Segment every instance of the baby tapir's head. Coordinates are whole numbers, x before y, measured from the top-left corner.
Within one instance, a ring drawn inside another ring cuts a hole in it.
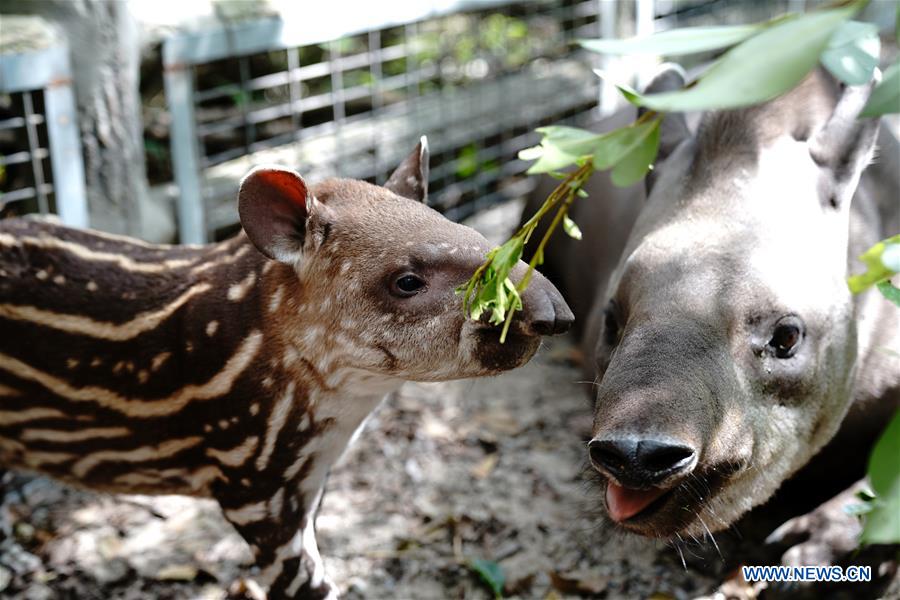
[[[533,356],[542,336],[565,332],[574,317],[555,287],[537,273],[523,297],[524,310],[517,314],[505,343],[501,345],[499,328],[465,318],[457,288],[469,279],[492,247],[484,237],[472,229],[452,222],[427,206],[428,151],[425,137],[382,187],[356,180],[332,179],[311,187],[292,170],[274,167],[257,167],[243,180],[239,194],[239,212],[246,235],[263,255],[288,267],[296,283],[292,297],[277,300],[285,334],[299,344],[316,345],[347,367],[406,380],[435,381],[493,374],[522,365]],[[512,276],[517,280],[523,276],[527,265],[520,263]]]
[[[705,115],[695,136],[678,117],[664,125],[660,159],[649,197],[596,313],[598,383],[589,461],[601,476],[603,507],[616,526],[646,536],[700,535],[727,527],[741,515],[765,500],[834,435],[850,404],[856,352],[856,335],[851,298],[845,282],[850,206],[862,171],[871,159],[878,123],[876,119],[856,119],[871,86],[842,89],[826,75],[817,72],[788,95],[756,108]],[[684,80],[669,71],[656,82]]]

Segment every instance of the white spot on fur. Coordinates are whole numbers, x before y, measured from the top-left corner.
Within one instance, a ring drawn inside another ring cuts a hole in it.
[[[225,516],[233,523],[240,525],[245,525],[252,522],[257,522],[267,518],[266,501],[262,500],[255,503],[245,505],[237,509],[227,510],[224,511]]]
[[[162,352],[154,357],[151,362],[151,371],[156,372],[167,361],[171,354],[170,352]]]
[[[269,302],[268,309],[270,313],[275,313],[280,307],[283,299],[284,293],[284,286],[279,286],[272,295]]]
[[[258,402],[256,402],[250,405],[249,411],[252,416],[254,416],[258,414],[260,409],[260,406]]]
[[[257,447],[259,439],[256,435],[248,438],[239,445],[228,450],[220,450],[213,448],[207,448],[206,455],[215,459],[226,466],[235,467],[241,466],[250,458]]]
[[[261,471],[265,469],[272,453],[279,434],[284,425],[293,402],[295,386],[294,382],[290,382],[281,398],[277,402],[273,409],[268,421],[264,445],[262,450],[256,461],[256,468]]]
[[[242,300],[253,286],[256,280],[256,273],[251,271],[241,282],[236,283],[229,287],[227,294],[228,300],[235,302]]]
[[[40,269],[42,270],[37,271],[36,275],[35,275],[37,279],[43,281],[47,279],[48,277],[48,273],[46,270]]]
[[[219,326],[219,322],[216,320],[211,320],[207,325],[205,330],[208,337],[212,337],[216,332]]]
[[[99,289],[97,283],[92,280],[86,284],[86,287],[87,291],[94,292],[98,290]]]
[[[280,515],[283,507],[284,493],[284,488],[279,488],[270,501],[269,512],[272,517],[277,519]]]
[[[61,275],[57,275],[53,278],[53,282],[58,285],[64,285],[66,281],[66,280],[64,276],[60,274]]]

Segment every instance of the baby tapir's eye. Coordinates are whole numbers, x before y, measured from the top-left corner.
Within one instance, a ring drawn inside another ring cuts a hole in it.
[[[789,316],[781,319],[776,323],[772,336],[768,344],[771,350],[777,358],[784,359],[791,358],[795,354],[801,343],[804,335],[802,322],[797,316]]]
[[[424,289],[426,285],[425,281],[416,275],[412,274],[403,274],[394,280],[392,287],[392,293],[400,297],[409,297],[418,293]]]

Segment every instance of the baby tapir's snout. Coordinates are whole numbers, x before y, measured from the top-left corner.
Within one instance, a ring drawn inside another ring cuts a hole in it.
[[[564,333],[570,328],[574,321],[574,315],[560,293],[553,284],[538,272],[534,272],[530,284],[522,294],[523,308],[521,317],[523,329],[528,333],[538,336],[555,335]],[[520,264],[513,274],[520,270],[524,271],[524,264]]]

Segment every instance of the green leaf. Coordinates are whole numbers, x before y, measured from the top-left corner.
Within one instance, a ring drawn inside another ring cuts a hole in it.
[[[650,35],[623,39],[602,39],[580,40],[577,42],[587,50],[608,54],[652,54],[670,56],[676,56],[713,50],[733,46],[759,31],[765,24],[701,27],[684,28],[666,31]]]
[[[582,240],[582,233],[575,222],[566,214],[563,219],[563,228],[566,234],[573,238],[577,240]]]
[[[856,13],[863,4],[856,2],[844,8],[817,11],[798,17],[786,18],[763,30],[727,52],[692,86],[676,91],[638,96],[631,101],[658,111],[689,111],[736,108],[768,101],[792,89],[814,68],[835,30]]]
[[[867,514],[861,540],[868,544],[888,544],[900,542],[900,466],[900,412],[898,410],[877,443],[870,458],[868,469],[868,476],[876,497],[871,511]]]
[[[823,52],[820,58],[821,63],[836,77],[849,85],[862,85],[869,82],[878,63],[881,45],[876,24],[856,21],[848,21],[840,26],[829,41],[827,49]]]
[[[493,593],[495,598],[502,598],[502,592],[505,581],[505,574],[501,566],[496,562],[478,558],[470,561],[469,566],[489,588]]]
[[[657,155],[660,137],[660,122],[657,120],[652,123],[653,127],[649,135],[636,147],[625,156],[613,169],[611,173],[611,180],[616,186],[626,187],[638,182],[645,177]]]
[[[629,154],[646,142],[647,138],[652,134],[653,130],[659,126],[659,121],[655,120],[645,123],[621,128],[600,136],[594,143],[592,149],[594,167],[599,170],[605,170],[620,162]]]
[[[859,293],[873,285],[888,279],[900,271],[900,234],[899,234],[879,242],[858,257],[866,265],[867,271],[862,274],[848,277],[848,285],[852,293]]]
[[[571,165],[577,160],[578,156],[567,153],[561,150],[555,145],[546,143],[541,143],[542,153],[540,157],[526,172],[528,175],[553,172]]]
[[[879,84],[873,91],[866,105],[860,113],[860,117],[873,117],[891,113],[896,113],[900,112],[900,60],[886,69]]]
[[[876,286],[880,293],[888,300],[900,308],[900,289],[892,285],[890,281],[883,281],[876,284]]]
[[[628,102],[637,106],[641,106],[641,94],[629,85],[615,81],[603,71],[599,69],[594,69],[594,73],[599,77],[608,83],[614,85]]]
[[[520,150],[517,157],[521,160],[536,160],[540,158],[543,152],[543,148],[539,145],[531,147]]]

